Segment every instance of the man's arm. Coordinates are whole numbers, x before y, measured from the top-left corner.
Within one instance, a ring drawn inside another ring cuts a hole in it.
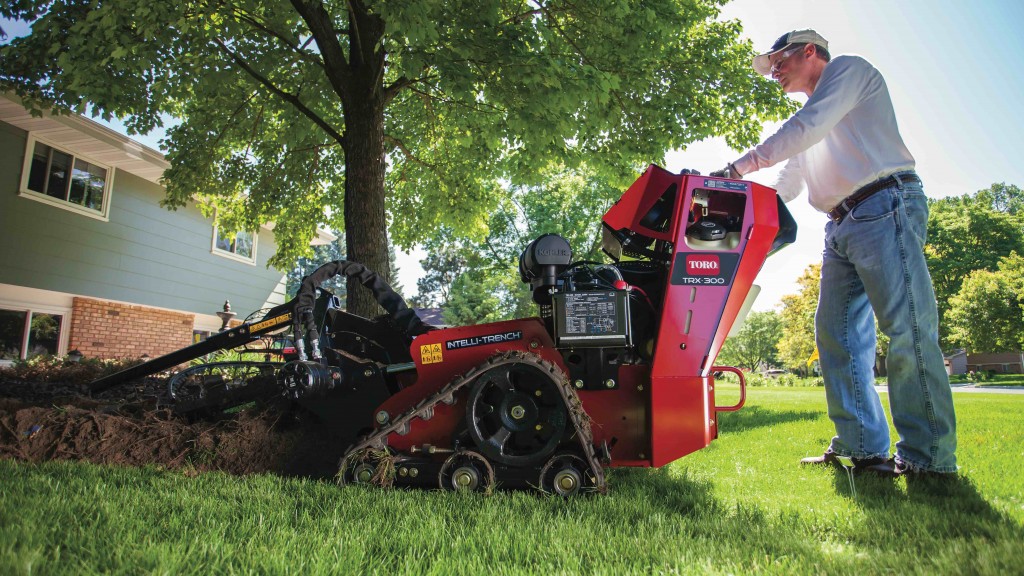
[[[865,59],[853,56],[842,56],[830,63],[811,97],[803,107],[780,127],[776,133],[733,163],[741,174],[747,174],[789,159],[806,150],[824,138],[833,127],[857,105],[872,88],[877,72]]]
[[[787,203],[799,196],[805,186],[805,182],[799,159],[799,156],[793,156],[786,164],[779,174],[774,186],[780,198]]]

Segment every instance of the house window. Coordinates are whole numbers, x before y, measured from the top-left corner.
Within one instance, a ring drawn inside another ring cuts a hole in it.
[[[249,263],[255,263],[256,257],[256,234],[252,232],[224,233],[216,226],[214,226],[214,242],[213,249],[214,253],[231,257]]]
[[[7,361],[30,358],[43,354],[56,355],[58,351],[63,320],[61,315],[21,310],[8,310],[0,309],[0,360]]]
[[[111,169],[55,147],[30,137],[26,154],[21,191],[21,195],[96,217],[106,219],[108,213],[111,176]]]

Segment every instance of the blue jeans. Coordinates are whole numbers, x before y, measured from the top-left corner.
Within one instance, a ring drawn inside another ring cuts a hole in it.
[[[876,352],[875,318],[890,342],[886,362],[890,410],[898,437],[895,459],[915,471],[956,472],[956,429],[952,395],[938,342],[938,319],[934,291],[923,252],[929,208],[920,183],[904,182],[878,192],[855,207],[838,225],[830,220],[826,226],[818,308],[815,319],[816,335],[829,415],[837,430],[830,447],[837,454],[857,458],[888,457],[890,445],[889,430],[879,396],[873,387]]]

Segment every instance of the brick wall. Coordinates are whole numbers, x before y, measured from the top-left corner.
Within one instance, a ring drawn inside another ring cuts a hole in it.
[[[107,359],[116,358],[137,358],[144,355],[154,358],[192,344],[194,315],[79,297],[73,299],[69,350],[77,349],[86,357]]]

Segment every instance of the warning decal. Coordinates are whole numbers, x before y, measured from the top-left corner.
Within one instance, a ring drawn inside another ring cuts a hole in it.
[[[287,314],[254,324],[249,328],[252,333],[265,328],[278,325],[288,321],[291,319],[291,313],[287,313]]]
[[[420,345],[421,353],[421,364],[428,364],[439,363],[443,361],[443,355],[441,343],[436,343],[434,344]]]

